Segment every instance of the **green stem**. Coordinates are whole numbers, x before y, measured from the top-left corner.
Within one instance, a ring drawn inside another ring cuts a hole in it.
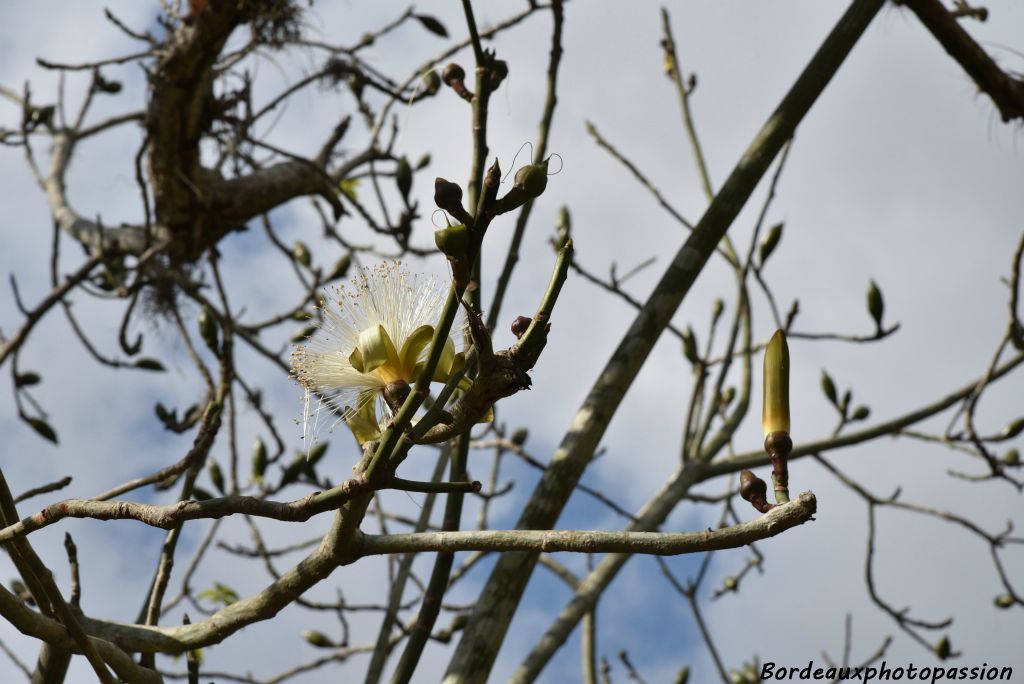
[[[443,597],[447,589],[454,559],[454,552],[439,552],[436,557],[433,570],[421,604],[419,613],[410,633],[406,646],[390,684],[405,684],[409,682],[418,664],[424,648],[430,636],[439,613]],[[457,439],[451,461],[450,480],[455,481],[466,480],[466,467],[470,442],[468,432]],[[447,500],[442,530],[446,532],[459,530],[463,499],[463,493],[450,493]]]
[[[394,580],[389,590],[388,605],[381,626],[365,679],[365,684],[376,684],[380,679],[390,651],[392,632],[408,580],[411,574],[413,562],[417,554],[409,553],[403,556]],[[436,494],[428,494],[424,501],[415,529],[419,532],[426,530],[436,499]],[[449,450],[446,448],[441,450],[432,478],[433,482],[440,482],[449,459]]]
[[[564,15],[561,0],[553,0],[551,7],[553,18],[552,40],[547,77],[547,90],[544,108],[539,129],[534,161],[539,164],[546,154],[548,137],[557,100],[556,89],[558,70],[562,54],[561,40]],[[519,259],[519,250],[534,203],[532,199],[523,205],[517,217],[516,223],[487,317],[487,329],[492,332],[496,327],[499,314],[514,269]]]

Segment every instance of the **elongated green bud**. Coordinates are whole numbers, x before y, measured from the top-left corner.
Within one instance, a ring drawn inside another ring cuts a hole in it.
[[[302,633],[303,638],[311,645],[320,648],[332,648],[336,646],[331,639],[321,632],[314,630],[304,630]]]
[[[692,327],[688,326],[683,333],[682,340],[684,355],[690,363],[695,365],[700,362],[696,338]]]
[[[268,459],[267,450],[265,444],[261,438],[257,437],[253,445],[252,460],[252,472],[254,481],[262,482],[267,467]]]
[[[784,331],[776,330],[766,349],[764,363],[763,428],[765,437],[774,432],[790,432],[789,387],[789,353]]]
[[[1017,419],[1005,427],[1001,432],[999,436],[1000,439],[1010,439],[1015,437],[1024,431],[1024,417],[1022,417]]]
[[[225,494],[225,482],[223,474],[218,464],[214,459],[209,462],[208,470],[211,481],[215,487],[221,494]]]
[[[820,383],[823,391],[828,400],[835,406],[838,406],[838,394],[834,382],[827,372],[823,369],[821,373]]]
[[[398,162],[395,175],[398,188],[403,198],[408,198],[413,181],[412,168],[407,158],[403,156]]]
[[[309,247],[303,241],[296,241],[292,248],[292,255],[298,262],[307,267],[311,266],[312,259]]]
[[[770,228],[762,239],[759,248],[759,260],[762,267],[766,261],[774,251],[780,241],[784,224],[778,223]]]
[[[213,312],[209,307],[204,305],[201,309],[198,319],[199,330],[202,338],[209,348],[215,352],[218,350],[218,326]]]
[[[878,330],[881,331],[882,327],[882,320],[884,313],[884,301],[880,290],[874,280],[870,280],[869,287],[866,298],[867,300],[867,307],[871,316],[875,323]]]

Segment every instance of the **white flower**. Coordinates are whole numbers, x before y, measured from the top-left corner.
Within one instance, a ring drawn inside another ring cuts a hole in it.
[[[321,412],[325,406],[334,414],[346,420],[360,443],[380,437],[378,407],[384,417],[390,417],[390,411],[380,397],[390,383],[414,383],[419,376],[447,295],[447,288],[434,277],[421,278],[401,268],[397,261],[362,270],[349,287],[341,286],[330,289],[322,302],[323,320],[317,324],[318,331],[292,353],[292,371],[305,390],[303,436],[306,442],[318,432]],[[462,354],[456,352],[455,340],[449,335],[432,380],[444,382],[464,361]],[[454,331],[462,330],[460,325],[452,325]]]

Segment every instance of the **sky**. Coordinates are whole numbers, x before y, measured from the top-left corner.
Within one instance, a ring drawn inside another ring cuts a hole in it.
[[[983,373],[1006,326],[1007,276],[1024,217],[1019,125],[1008,125],[908,10],[885,6],[798,130],[767,222],[784,222],[783,240],[764,271],[783,310],[798,297],[797,331],[869,334],[874,328],[863,299],[871,278],[883,289],[887,322],[900,322],[899,333],[869,345],[791,340],[793,436],[796,443],[829,435],[836,419],[818,387],[822,368],[872,410],[871,422],[895,417],[957,389]],[[567,6],[559,101],[549,145],[563,163],[535,208],[495,344],[511,344],[508,322],[535,309],[554,260],[548,244],[559,206],[569,206],[579,262],[598,275],[616,263],[620,274],[654,256],[654,262],[625,286],[643,301],[686,234],[585,131],[590,121],[646,174],[682,214],[695,223],[705,206],[674,90],[662,72],[660,12],[656,3],[576,3]],[[163,432],[151,414],[155,401],[183,407],[195,398],[191,368],[171,329],[151,321],[136,324],[150,354],[173,360],[167,374],[121,373],[94,364],[58,314],[36,328],[20,366],[44,374],[36,396],[51,414],[62,445],[46,444],[18,419],[9,393],[0,393],[0,463],[15,492],[73,474],[71,488],[21,505],[22,516],[63,497],[87,497],[181,457],[192,438]],[[867,512],[860,500],[809,459],[791,465],[792,488],[817,493],[817,520],[758,545],[767,558],[763,574],[747,577],[740,592],[702,605],[728,668],[752,659],[797,665],[841,655],[845,615],[853,616],[852,661],[867,657],[891,634],[888,663],[937,663],[869,601],[863,578]],[[682,69],[699,75],[691,107],[716,189],[844,9],[845,3],[731,1],[669,5]],[[948,633],[963,665],[1024,666],[1019,644],[1022,610],[998,611],[991,602],[1001,590],[985,546],[959,529],[917,516],[881,511],[875,587],[889,602],[927,620],[956,617]],[[542,462],[549,458],[590,386],[634,316],[630,307],[572,275],[556,308],[550,343],[533,374],[533,389],[499,405],[499,420],[531,430],[527,448]],[[693,378],[674,338],[665,334],[629,391],[584,479],[630,509],[639,508],[677,466],[682,416]],[[651,558],[632,559],[600,603],[599,646],[618,682],[626,679],[615,655],[624,648],[648,682],[668,681],[681,665],[691,665],[695,682],[714,681],[714,670],[684,600],[672,591]],[[835,464],[881,497],[901,486],[906,500],[958,511],[993,532],[1021,519],[1021,496],[1004,483],[968,483],[948,477],[948,468],[978,473],[976,462],[932,445],[890,438],[835,452]],[[27,80],[38,102],[53,101],[58,81],[33,60],[78,61],[128,54],[139,47],[104,20],[100,4],[48,2],[0,5],[0,84],[20,91]],[[62,535],[70,530],[80,546],[85,612],[119,621],[135,618],[164,534],[133,522],[69,521],[33,534],[32,542],[66,588]],[[493,42],[511,75],[491,101],[490,150],[508,171],[523,144],[534,139],[543,98],[550,18],[542,13]],[[37,301],[47,292],[51,220],[20,151],[3,147],[0,151],[1,270],[15,275],[24,300]],[[140,132],[126,127],[79,149],[68,178],[71,201],[81,213],[111,223],[140,219],[132,162]],[[396,146],[414,160],[429,151],[433,161],[413,186],[422,207],[430,208],[433,175],[464,182],[470,161],[469,108],[446,93],[422,106],[395,109],[403,130]],[[205,652],[210,669],[243,667],[262,678],[319,655],[297,636],[303,628],[337,633],[336,618],[291,608]],[[300,296],[287,265],[253,230],[229,237],[223,245],[225,275],[252,319]],[[353,102],[343,94],[314,87],[299,94],[265,135],[277,147],[309,154]],[[572,595],[549,572],[537,570],[495,668],[492,681],[504,681]],[[393,3],[318,3],[306,15],[309,35],[346,45],[405,9]],[[1005,0],[989,4],[989,22],[964,24],[1005,69],[1024,71],[1020,34],[1024,5]],[[369,55],[382,70],[404,76],[447,45],[412,22],[373,47]],[[299,390],[281,372],[242,352],[291,449],[299,449]],[[705,339],[712,300],[722,296],[732,311],[732,273],[713,258],[673,320]],[[331,601],[339,587],[351,601],[383,596],[387,576],[383,561],[373,559],[336,571],[311,597]],[[196,588],[227,580],[243,596],[259,590],[268,580],[263,570],[215,549],[195,577]],[[318,65],[317,53],[297,52],[258,60],[256,98],[263,102]],[[978,409],[979,432],[992,434],[1021,414],[1022,379],[1014,376],[987,392]],[[283,240],[307,240],[318,263],[331,264],[338,254],[319,239],[320,226],[303,202],[295,202],[274,213]],[[115,350],[120,304],[76,297],[73,309],[104,349]],[[145,82],[137,65],[105,70],[125,83],[124,94],[98,101],[92,119],[141,107]],[[558,524],[563,529],[619,529],[623,521],[585,497],[575,496]],[[511,526],[538,475],[509,463],[502,481],[515,480],[514,494],[495,501],[495,525]],[[484,256],[484,302],[489,300],[514,221],[507,217],[493,224]],[[579,680],[579,638],[576,633],[542,674],[543,683]],[[664,530],[702,529],[718,520],[716,507],[685,503],[669,518]],[[270,545],[317,537],[328,523],[323,516],[305,524],[265,524]],[[750,552],[740,549],[716,554],[702,598],[741,569]],[[130,26],[155,28],[157,3],[120,1],[106,4]],[[729,232],[736,244],[746,245],[766,190],[764,182]],[[341,479],[354,462],[347,436],[337,432],[324,464]],[[457,2],[417,5],[443,22],[455,37],[466,34]],[[738,453],[757,449],[762,441],[756,403],[733,443]],[[431,644],[416,682],[437,681],[451,648]],[[3,622],[0,637],[24,662],[33,662],[37,646]],[[477,19],[484,27],[519,9],[519,3],[478,3]],[[763,297],[754,296],[754,337],[765,341],[775,328]],[[485,563],[452,594],[452,603],[468,603],[487,578]],[[0,300],[0,330],[9,335],[21,318],[8,291]],[[351,625],[356,642],[376,638],[376,617],[359,613]],[[178,559],[183,566],[209,523],[187,526]],[[409,515],[417,514],[419,499],[393,492],[384,501]],[[415,244],[432,244],[429,208],[412,233]],[[21,112],[0,100],[0,127],[16,127]],[[249,414],[240,422],[239,443],[249,445],[259,430]],[[250,543],[244,524],[226,520],[227,540]],[[696,558],[669,559],[680,579],[693,574]],[[405,477],[426,477],[432,464],[411,457]],[[1004,554],[1011,577],[1021,575],[1024,557],[1011,549]],[[73,76],[65,85],[71,103],[80,99],[86,79]],[[444,263],[435,259],[410,265],[443,276]],[[71,681],[90,680],[84,661],[74,659]],[[560,561],[583,574],[587,559],[562,555]],[[362,675],[367,659],[355,658],[342,671]],[[0,582],[15,576],[7,557],[0,559]],[[17,674],[10,662],[0,657],[0,678]],[[482,480],[489,468],[482,459],[469,473]],[[80,253],[64,243],[66,269]],[[415,567],[425,576],[432,560],[422,557]],[[474,521],[478,504],[469,502],[465,520]],[[925,426],[941,432],[948,415]]]

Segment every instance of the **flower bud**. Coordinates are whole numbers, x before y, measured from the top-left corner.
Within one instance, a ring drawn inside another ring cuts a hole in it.
[[[884,303],[881,292],[874,280],[871,280],[867,294],[867,305],[869,312],[875,323],[877,330],[881,331],[882,327],[882,320],[884,312]]]
[[[1005,427],[998,437],[1004,440],[1013,438],[1020,434],[1024,429],[1024,417],[1022,417],[1017,419]]]
[[[266,446],[261,438],[257,437],[256,441],[254,442],[252,454],[252,479],[258,482],[262,481],[266,470],[268,458]]]
[[[832,379],[824,369],[821,371],[821,377],[820,382],[823,392],[827,398],[834,406],[838,406],[838,397],[835,385]]]
[[[571,218],[567,207],[563,205],[558,212],[556,220],[556,241],[555,245],[556,249],[562,249],[571,237]]]
[[[764,513],[771,509],[772,506],[768,503],[766,498],[767,490],[767,484],[752,472],[748,470],[742,470],[740,473],[739,493],[742,498],[750,503],[758,511]]]
[[[513,322],[510,329],[517,338],[521,337],[527,330],[532,322],[532,318],[525,316],[518,316]]]
[[[310,644],[319,648],[334,648],[335,646],[331,639],[321,632],[314,630],[304,630],[302,633],[302,637]]]
[[[292,251],[292,255],[298,262],[307,267],[309,267],[311,263],[311,254],[307,245],[301,241],[296,241],[293,246]]]
[[[765,482],[759,478],[751,471],[746,469],[741,471],[740,476],[740,480],[739,493],[744,500],[750,501],[757,496],[764,497],[767,492],[767,486]]]
[[[470,240],[469,228],[463,224],[457,224],[435,231],[434,236],[436,245],[441,252],[450,258],[460,258],[466,256],[469,248]]]
[[[198,324],[201,337],[210,349],[216,352],[218,348],[218,328],[216,320],[210,307],[204,305],[199,313]]]
[[[515,187],[521,188],[527,197],[532,198],[539,197],[545,190],[547,183],[547,176],[548,162],[545,160],[536,164],[529,164],[524,166],[518,170],[515,176]]]
[[[455,216],[457,216],[463,212],[461,201],[462,201],[463,191],[459,185],[437,176],[435,183],[434,199],[436,206]]]
[[[688,326],[682,336],[682,342],[684,355],[691,364],[696,365],[700,362],[700,358],[698,352],[697,342],[692,327]]]
[[[951,644],[948,636],[944,636],[935,644],[934,651],[938,657],[943,660],[947,658],[951,655]]]
[[[995,598],[994,603],[995,606],[1001,609],[1007,609],[1013,606],[1017,602],[1011,594],[1001,594]]]
[[[441,77],[444,83],[450,87],[454,87],[455,83],[463,82],[465,78],[465,73],[462,67],[456,63],[453,62],[448,64],[443,70]]]
[[[1010,448],[1004,455],[1002,459],[1002,464],[1009,466],[1016,466],[1020,464],[1020,457],[1018,449],[1014,448]]]
[[[317,326],[307,326],[295,332],[290,338],[293,343],[299,343],[304,341],[310,337],[317,330]]]
[[[712,316],[713,320],[717,321],[723,313],[724,309],[724,301],[720,298],[716,298],[713,303],[712,310]]]
[[[851,417],[853,421],[854,420],[866,420],[870,415],[870,408],[864,405],[861,405],[856,407]]]
[[[507,76],[509,71],[507,63],[503,60],[494,60],[490,66],[488,73],[488,86],[491,91],[496,90]]]
[[[225,483],[223,474],[218,464],[214,459],[209,462],[208,470],[211,481],[215,487],[221,494],[225,494]]]
[[[763,430],[766,437],[775,432],[790,432],[789,387],[789,353],[785,333],[781,330],[777,330],[771,339],[766,349],[764,358]]]
[[[780,241],[784,223],[778,223],[769,229],[762,240],[759,247],[759,259],[761,268],[774,251]]]
[[[408,198],[411,188],[413,179],[412,176],[412,169],[407,158],[403,156],[399,159],[395,173],[396,183],[403,198]]]
[[[33,372],[17,373],[14,379],[15,388],[25,387],[35,385],[41,381],[41,376],[37,373]]]
[[[441,84],[441,78],[436,70],[432,69],[423,76],[422,81],[422,87],[424,92],[428,95],[433,96],[438,92]]]
[[[678,672],[674,681],[674,684],[688,684],[690,675],[690,670],[689,666],[683,666]]]
[[[519,428],[511,435],[510,441],[514,444],[518,446],[522,446],[527,440],[529,435],[529,431],[525,428]]]

